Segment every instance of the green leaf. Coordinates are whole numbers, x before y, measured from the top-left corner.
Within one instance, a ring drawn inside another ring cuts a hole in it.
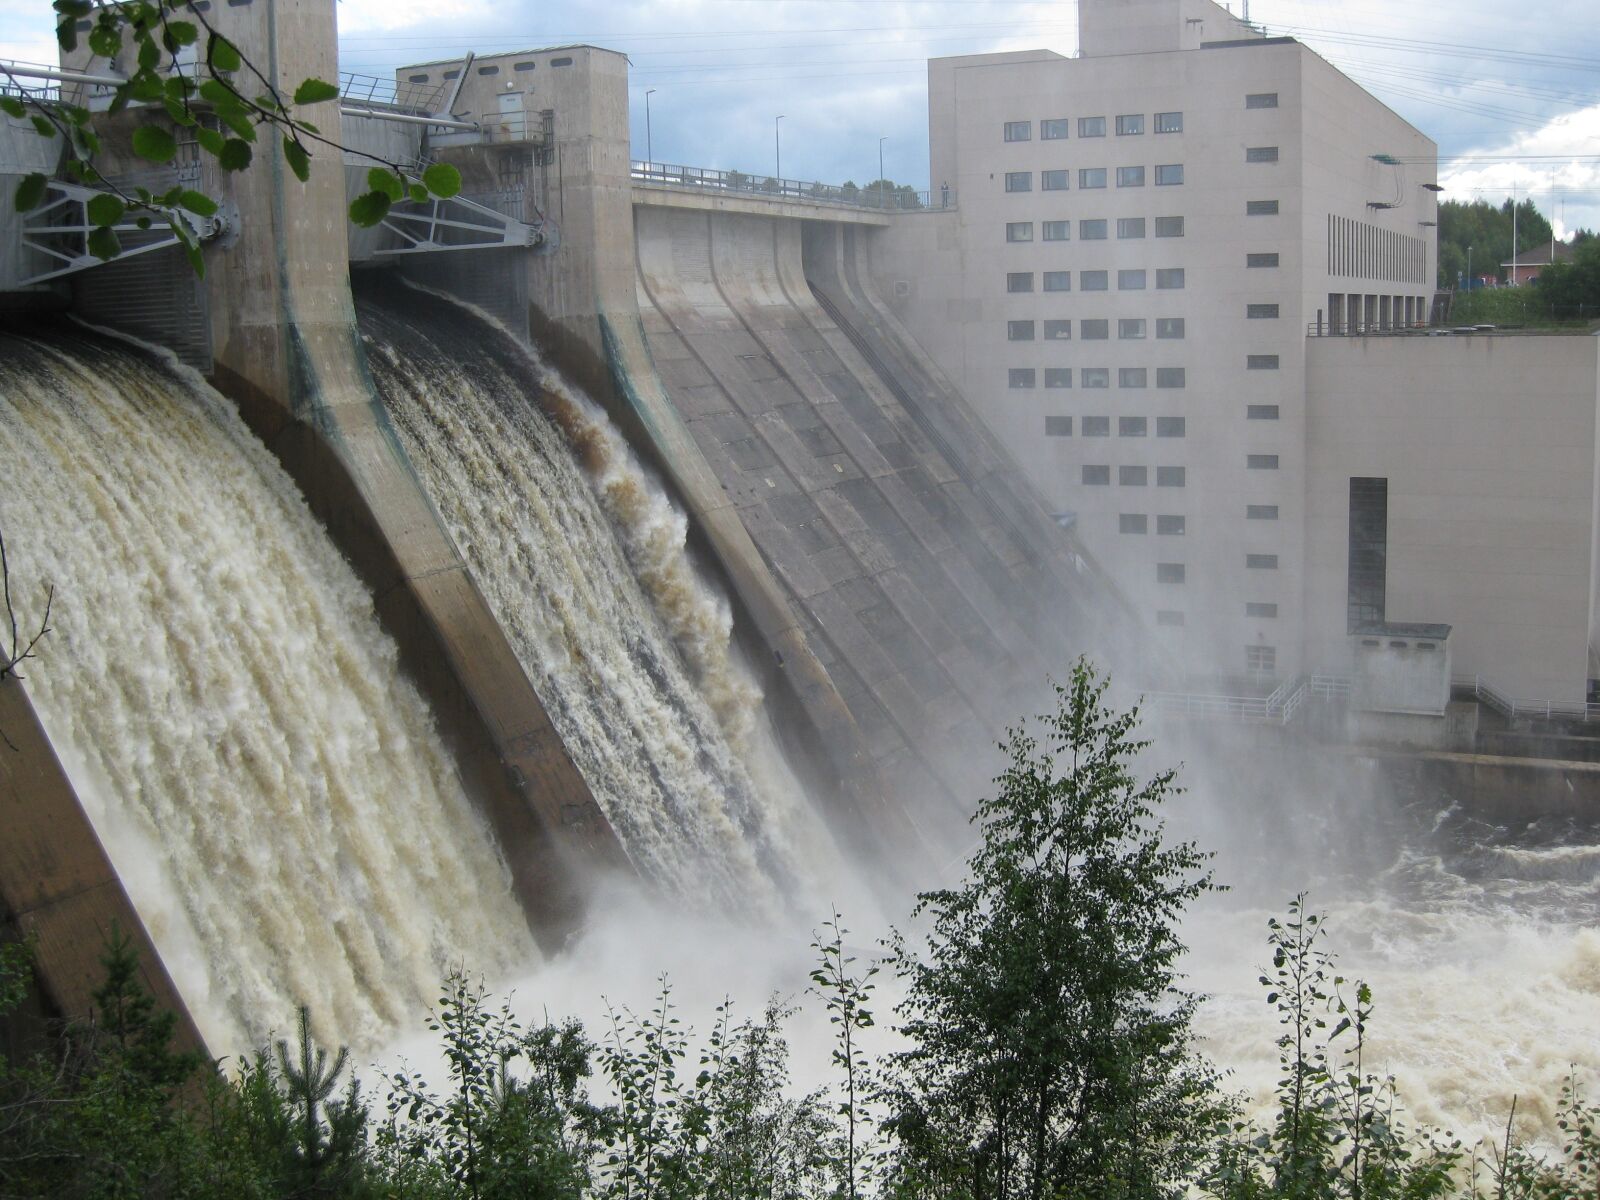
[[[379,191],[369,191],[356,198],[349,206],[349,213],[351,221],[360,227],[367,228],[377,225],[388,213],[391,202],[387,193]]]
[[[49,137],[53,137],[57,132],[54,126],[45,118],[35,114],[31,119],[33,127],[40,136]]]
[[[19,182],[14,194],[14,207],[19,212],[27,212],[38,206],[45,197],[48,181],[44,174],[36,172],[27,175]]]
[[[207,79],[201,82],[199,90],[201,97],[214,105],[223,106],[238,106],[239,102],[234,93],[224,84],[220,81],[215,79]]]
[[[230,72],[240,70],[242,66],[242,57],[236,48],[224,38],[213,33],[208,43],[208,61],[215,70]]]
[[[170,118],[178,125],[184,127],[194,127],[198,123],[196,118],[186,105],[167,96],[163,101],[166,110]]]
[[[198,127],[195,132],[196,140],[204,151],[214,156],[220,156],[224,148],[226,139],[219,131],[204,127]]]
[[[132,147],[135,154],[148,161],[159,163],[171,162],[176,154],[176,144],[172,134],[165,129],[157,126],[145,125],[135,130],[132,140]]]
[[[124,91],[119,91],[118,100],[122,99],[124,94],[129,98],[145,102],[153,102],[165,99],[167,92],[159,77],[152,73],[141,73],[131,80]]]
[[[293,98],[295,105],[307,105],[335,99],[340,95],[339,90],[336,86],[315,78],[305,79],[296,89]]]
[[[177,200],[179,206],[199,216],[208,217],[215,215],[218,210],[217,202],[205,194],[192,190],[185,190],[181,192]]]
[[[23,118],[26,110],[22,101],[14,97],[0,97],[0,110],[12,117],[19,119]]]
[[[309,154],[302,145],[289,136],[284,136],[283,141],[283,149],[286,161],[294,175],[303,183],[308,180],[310,167]]]
[[[92,230],[87,239],[88,251],[100,260],[108,260],[115,257],[120,251],[120,242],[116,235],[110,228],[102,227]]]
[[[231,138],[226,140],[218,157],[220,166],[227,171],[241,171],[249,166],[253,156],[252,149],[246,141],[238,138]]]
[[[126,211],[125,203],[117,196],[107,193],[102,193],[90,199],[85,207],[89,222],[99,227],[109,227],[117,224]]]
[[[194,44],[198,41],[199,30],[195,23],[187,21],[170,21],[165,28],[170,37],[181,46],[186,46]]]
[[[202,280],[205,276],[205,269],[201,247],[194,244],[185,244],[185,253],[196,276]]]
[[[419,183],[413,183],[409,185],[409,197],[411,201],[418,203],[424,203],[428,198],[428,193],[426,187]]]
[[[423,172],[422,182],[431,194],[443,198],[449,198],[459,194],[461,187],[461,176],[456,167],[444,163],[433,163]]]
[[[240,140],[253,143],[257,136],[256,129],[249,116],[247,110],[235,103],[230,107],[218,106],[216,112],[219,118]]]
[[[160,50],[152,40],[140,40],[137,59],[140,70],[154,70],[160,63]]]
[[[122,41],[119,27],[97,24],[89,34],[88,43],[93,54],[101,58],[114,59],[120,51]]]
[[[405,197],[405,188],[403,180],[393,172],[384,168],[376,167],[369,170],[367,179],[370,190],[386,194],[392,203],[399,203]]]

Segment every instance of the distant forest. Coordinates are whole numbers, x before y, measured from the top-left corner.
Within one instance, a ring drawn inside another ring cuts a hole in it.
[[[1512,258],[1513,206],[1509,199],[1497,206],[1481,200],[1470,202],[1444,201],[1438,207],[1438,258],[1439,286],[1446,289],[1460,286],[1468,271],[1468,248],[1471,247],[1471,271],[1477,279],[1505,281],[1506,274],[1500,266]],[[1525,199],[1516,205],[1516,234],[1518,253],[1528,255],[1538,252],[1541,259],[1547,260],[1552,238],[1552,225],[1535,207],[1531,200]],[[1573,238],[1580,242],[1594,237],[1590,230],[1578,230]]]

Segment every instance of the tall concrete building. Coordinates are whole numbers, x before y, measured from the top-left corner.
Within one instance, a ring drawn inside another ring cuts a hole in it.
[[[929,62],[931,169],[935,200],[953,211],[897,225],[873,237],[875,276],[890,306],[961,387],[1055,509],[1127,591],[1179,670],[1191,676],[1281,678],[1334,665],[1308,661],[1308,333],[1395,329],[1426,321],[1435,277],[1435,144],[1301,43],[1263,35],[1208,0],[1079,0],[1080,57],[1042,51],[943,58]]]

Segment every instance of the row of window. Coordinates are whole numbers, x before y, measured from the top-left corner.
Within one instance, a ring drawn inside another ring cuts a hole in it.
[[[1049,118],[1038,121],[1040,140],[1064,140],[1070,136],[1071,122],[1069,118]],[[1137,136],[1146,133],[1145,114],[1120,114],[1113,119],[1117,136]],[[1107,135],[1108,124],[1105,115],[1077,118],[1077,137],[1082,138],[1101,138]],[[1033,135],[1033,122],[1029,120],[1004,121],[1003,134],[1005,142],[1029,142]],[[1156,133],[1178,133],[1183,131],[1183,112],[1164,112],[1155,114],[1151,126]]]
[[[1109,219],[1079,219],[1078,224],[1079,241],[1107,240],[1110,229]],[[1048,220],[1039,222],[1043,241],[1071,241],[1072,222],[1068,220]],[[1154,233],[1157,238],[1184,237],[1184,218],[1179,216],[1153,218]],[[1145,237],[1146,218],[1118,218],[1116,227],[1119,239],[1141,239]],[[1011,242],[1033,242],[1034,221],[1006,222],[1006,241]]]
[[[1149,322],[1144,318],[1118,318],[1117,323],[1117,340],[1141,340],[1145,338]],[[1185,338],[1185,318],[1156,318],[1155,323],[1155,337],[1164,340],[1180,340]],[[1110,319],[1091,319],[1078,320],[1080,340],[1108,340],[1110,333]],[[1044,340],[1071,340],[1073,335],[1072,320],[1047,319],[1042,322]],[[1007,340],[1012,341],[1033,341],[1037,323],[1031,320],[1007,321]]]
[[[1186,532],[1186,520],[1183,515],[1165,514],[1158,514],[1156,520],[1156,534],[1166,536],[1183,536]],[[1119,513],[1119,533],[1143,535],[1149,533],[1149,523],[1147,514],[1139,513]]]
[[[1117,188],[1145,187],[1147,175],[1145,165],[1115,167],[1114,176]],[[1105,189],[1111,176],[1109,169],[1104,167],[1078,169],[1078,189],[1093,190]],[[1181,185],[1184,181],[1184,164],[1160,164],[1155,166],[1151,175],[1156,186]],[[1065,168],[1039,171],[1041,191],[1054,191],[1069,190],[1071,172]],[[1009,171],[1004,174],[1004,190],[1009,193],[1027,193],[1033,190],[1034,171]]]
[[[1157,583],[1184,583],[1186,574],[1185,563],[1157,563]],[[1246,558],[1246,567],[1254,569],[1278,569],[1277,555],[1261,554],[1248,554]],[[1268,606],[1273,608],[1272,616],[1276,616],[1276,606]],[[1262,613],[1247,613],[1247,615],[1266,615]]]
[[[1148,419],[1142,416],[1124,416],[1117,419],[1117,432],[1120,437],[1148,437]],[[1102,415],[1090,415],[1081,417],[1082,437],[1110,437],[1111,417]],[[1179,416],[1156,417],[1155,423],[1156,437],[1186,437],[1186,418]],[[1046,416],[1045,431],[1047,436],[1072,436],[1073,420],[1072,416]]]
[[[1186,487],[1186,468],[1179,466],[1158,466],[1155,471],[1156,487]],[[1142,465],[1126,465],[1118,467],[1118,486],[1147,486],[1149,481],[1149,469]],[[1109,465],[1083,465],[1081,477],[1084,485],[1093,486],[1106,486],[1110,485],[1111,469]]]
[[[1085,389],[1105,389],[1111,386],[1110,367],[1082,367],[1078,369],[1079,386]],[[1149,370],[1144,367],[1123,367],[1117,369],[1117,387],[1128,389],[1143,389],[1149,387]],[[1181,367],[1161,367],[1155,369],[1155,386],[1159,389],[1186,389],[1186,369]],[[1007,369],[1008,388],[1015,390],[1036,388],[1039,374],[1034,367]],[[1073,367],[1047,367],[1043,369],[1044,388],[1071,388],[1073,384]]]

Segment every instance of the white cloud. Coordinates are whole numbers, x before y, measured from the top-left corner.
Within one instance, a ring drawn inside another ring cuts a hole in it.
[[[1439,181],[1445,187],[1445,198],[1469,202],[1480,198],[1496,204],[1511,196],[1532,197],[1539,210],[1551,216],[1558,235],[1564,237],[1577,227],[1600,228],[1600,161],[1595,160],[1600,144],[1600,103],[1555,118],[1535,130],[1472,150],[1442,165]],[[1514,161],[1473,161],[1477,159],[1518,160]]]

